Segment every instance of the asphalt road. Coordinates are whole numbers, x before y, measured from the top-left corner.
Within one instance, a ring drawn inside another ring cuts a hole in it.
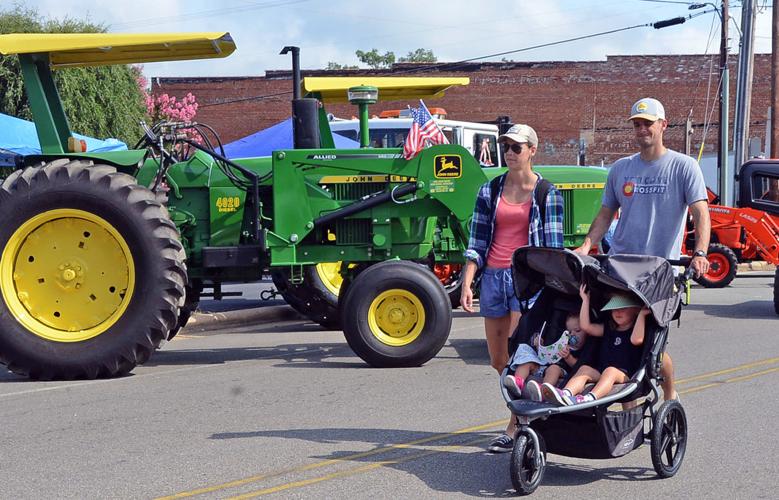
[[[325,331],[313,324],[294,321],[198,334],[181,334],[130,376],[110,381],[30,382],[7,373],[0,374],[0,498],[251,498],[264,495],[282,498],[430,498],[512,496],[508,455],[489,455],[483,448],[505,424],[508,414],[497,390],[497,377],[489,367],[480,318],[457,312],[449,342],[436,359],[416,369],[370,369],[351,353],[339,332]],[[656,480],[647,446],[617,460],[587,461],[551,455],[544,482],[533,496],[542,499],[574,494],[576,498],[775,498],[779,465],[774,419],[779,411],[779,322],[771,301],[772,275],[741,275],[730,287],[720,290],[694,289],[694,304],[685,310],[680,328],[672,328],[670,351],[674,356],[682,401],[687,412],[690,431],[686,459],[676,478]]]

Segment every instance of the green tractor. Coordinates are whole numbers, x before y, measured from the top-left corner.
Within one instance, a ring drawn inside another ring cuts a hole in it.
[[[271,158],[225,159],[216,135],[200,124],[162,123],[147,128],[135,149],[110,153],[83,152],[73,138],[51,75],[56,68],[224,57],[235,51],[234,42],[228,33],[152,35],[75,34],[0,35],[0,55],[18,55],[43,154],[24,157],[22,169],[6,172],[0,190],[0,206],[6,214],[0,223],[0,361],[13,372],[39,379],[97,378],[126,374],[184,326],[205,287],[219,297],[222,283],[258,281],[269,272],[293,305],[322,324],[340,324],[351,349],[370,365],[384,367],[417,366],[433,358],[445,343],[451,326],[451,301],[434,268],[461,265],[477,189],[502,169],[483,170],[463,146],[435,145],[406,162],[398,148],[338,150],[334,147],[322,103],[348,99],[343,85],[350,84],[352,100],[367,119],[367,105],[376,99],[399,100],[410,95],[433,98],[466,78],[408,79],[404,82],[376,81],[361,91],[350,81],[309,80],[294,87],[307,89],[307,97],[294,99],[295,149],[275,152]],[[565,227],[567,246],[579,243],[599,206],[604,170],[546,166],[541,173],[561,188],[566,202]],[[325,280],[331,285],[327,296],[319,290]],[[335,269],[326,280],[317,269]],[[203,141],[192,141],[191,131],[199,131]]]

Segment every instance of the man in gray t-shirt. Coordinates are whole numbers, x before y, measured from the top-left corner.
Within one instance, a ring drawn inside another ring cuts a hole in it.
[[[699,165],[691,158],[668,149],[663,145],[663,134],[667,127],[664,108],[657,99],[645,98],[633,104],[630,117],[640,153],[619,160],[611,167],[603,194],[602,207],[594,220],[582,245],[576,252],[586,254],[600,241],[619,210],[620,214],[611,244],[610,253],[646,254],[672,259],[679,258],[688,207],[693,217],[695,228],[695,248],[691,266],[697,276],[708,272],[709,264],[706,258],[709,242],[710,222],[706,189]],[[670,356],[666,353],[663,359],[662,373],[664,380],[662,385],[665,399],[677,398],[673,383],[673,368]]]
[[[639,153],[619,160],[611,167],[603,194],[602,205],[614,211],[620,210],[620,217],[610,244],[610,253],[655,255],[671,259],[679,259],[686,221],[687,207],[696,202],[707,200],[706,188],[700,168],[695,160],[685,155],[668,150],[656,160],[644,161]]]

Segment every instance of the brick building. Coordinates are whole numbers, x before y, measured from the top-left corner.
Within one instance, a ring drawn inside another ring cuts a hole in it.
[[[665,105],[669,123],[665,144],[679,151],[685,151],[685,124],[689,115],[693,125],[691,151],[697,152],[701,144],[706,117],[707,91],[711,125],[705,139],[704,153],[716,153],[718,113],[717,109],[718,55],[649,55],[645,56],[610,56],[604,61],[576,62],[524,62],[470,63],[443,66],[437,65],[422,74],[436,76],[468,76],[471,82],[469,86],[450,89],[444,97],[428,104],[445,108],[450,119],[470,121],[494,120],[497,116],[508,115],[515,122],[528,123],[538,131],[540,143],[536,164],[576,164],[581,141],[586,144],[586,164],[610,163],[620,156],[636,151],[632,139],[632,130],[626,120],[630,105],[640,97],[651,96],[660,99]],[[259,77],[152,78],[152,92],[182,96],[191,91],[200,103],[197,120],[211,125],[221,134],[223,142],[230,142],[272,125],[290,115],[291,71],[270,71]],[[770,104],[770,54],[757,54],[755,58],[750,137],[764,138],[767,110]],[[337,76],[414,74],[410,70],[426,69],[424,64],[396,64],[391,71],[304,71],[303,76]],[[730,111],[731,131],[735,101],[736,56],[731,56]],[[382,110],[404,108],[409,102],[381,102],[371,107],[373,115]],[[356,110],[349,104],[329,107],[329,111],[340,117],[352,117]]]

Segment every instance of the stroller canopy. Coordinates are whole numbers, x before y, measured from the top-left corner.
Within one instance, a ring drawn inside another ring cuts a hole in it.
[[[579,286],[584,281],[593,292],[593,304],[604,302],[609,293],[617,291],[632,292],[650,309],[658,325],[665,326],[671,321],[680,303],[681,293],[675,282],[673,267],[663,258],[641,255],[617,255],[593,257],[579,255],[569,250],[537,247],[522,247],[515,251],[512,261],[512,271],[517,298],[527,300],[544,287],[550,287],[563,294],[578,295]]]

